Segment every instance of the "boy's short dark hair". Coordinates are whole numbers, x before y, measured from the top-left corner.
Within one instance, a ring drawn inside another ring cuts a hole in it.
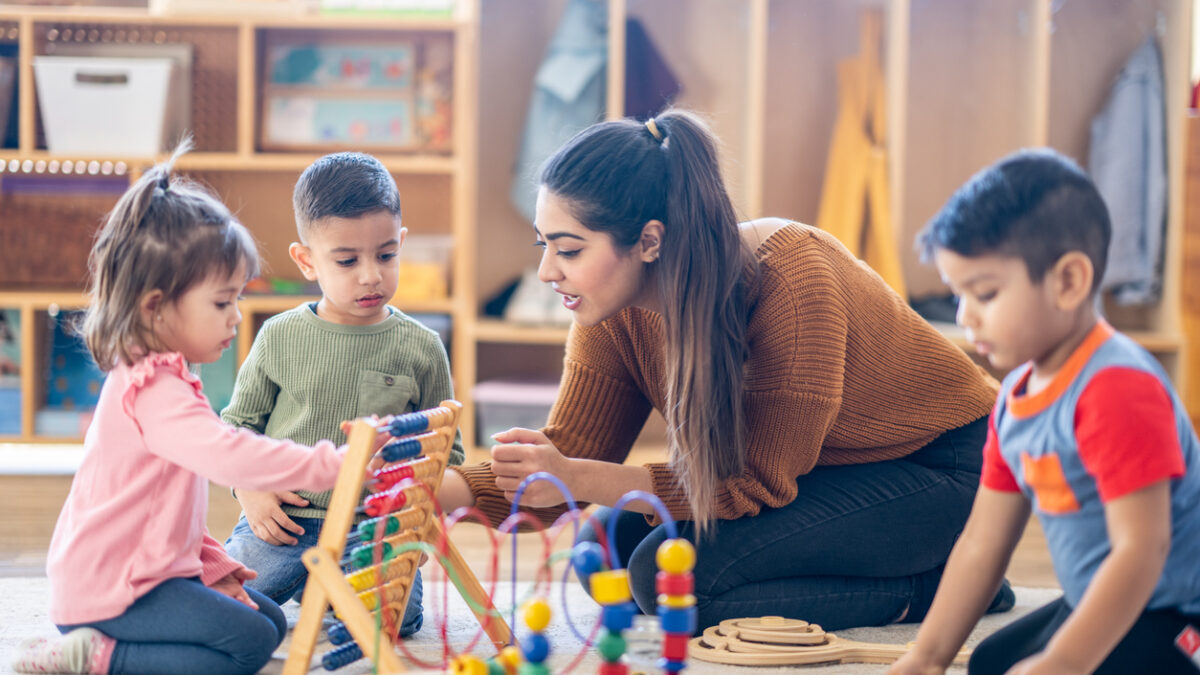
[[[978,173],[955,192],[919,235],[917,244],[926,261],[940,248],[967,257],[975,257],[989,254],[1022,258],[1032,282],[1040,282],[1048,270],[1067,252],[1080,251],[1089,257],[1094,268],[1093,292],[1098,288],[1105,272],[1111,229],[1108,211],[1093,182],[1074,162],[1050,149],[1018,151]]]
[[[304,242],[316,222],[327,217],[353,218],[382,209],[397,217],[401,215],[400,195],[393,177],[378,159],[366,154],[353,152],[342,152],[327,155],[316,160],[301,175],[294,189],[293,204],[298,234]]]

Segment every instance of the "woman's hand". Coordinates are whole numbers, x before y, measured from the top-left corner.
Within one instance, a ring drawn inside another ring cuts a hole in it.
[[[257,578],[257,572],[247,568],[241,568],[234,571],[211,584],[209,587],[242,603],[255,610],[260,608],[244,589],[243,582]]]
[[[492,469],[496,477],[496,486],[505,492],[505,497],[511,501],[516,498],[516,491],[523,480],[535,472],[547,472],[560,479],[573,492],[577,491],[572,476],[573,460],[563,455],[542,432],[523,428],[514,428],[495,434],[492,438],[498,443],[491,448]],[[521,506],[547,507],[562,504],[566,500],[558,487],[547,481],[537,481],[527,486],[521,498]]]

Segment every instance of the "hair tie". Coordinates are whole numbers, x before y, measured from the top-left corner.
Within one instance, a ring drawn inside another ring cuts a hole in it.
[[[664,138],[658,127],[654,118],[650,118],[645,122],[645,126],[654,139],[660,144],[663,142]]]
[[[169,192],[170,186],[170,177],[168,172],[164,172],[163,176],[157,181],[156,186],[162,190],[165,193]]]

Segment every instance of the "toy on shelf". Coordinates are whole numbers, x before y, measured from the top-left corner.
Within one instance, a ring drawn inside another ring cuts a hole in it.
[[[439,407],[386,419],[379,423],[357,420],[350,431],[349,445],[317,545],[305,552],[303,560],[310,574],[301,605],[301,611],[284,671],[285,675],[307,674],[326,609],[331,605],[342,623],[331,628],[330,639],[338,646],[321,660],[328,669],[336,669],[365,656],[375,661],[378,672],[397,673],[405,671],[393,641],[402,618],[422,551],[436,557],[455,581],[497,649],[512,642],[511,633],[503,619],[492,608],[491,600],[452,543],[445,537],[434,497],[446,466],[462,406],[456,401],[443,401]],[[389,465],[375,474],[365,509],[372,518],[358,525],[364,544],[349,553],[356,570],[345,576],[339,564],[362,492],[366,467],[372,456],[378,432],[384,428],[394,439],[379,452]]]
[[[912,645],[857,642],[842,639],[831,633],[826,633],[820,626],[803,621],[775,616],[756,618],[730,619],[705,629],[702,636],[690,640],[689,653],[693,658],[725,664],[749,666],[766,665],[804,665],[838,663],[892,663],[908,652]],[[953,665],[965,665],[971,653],[970,649],[963,649],[955,657]]]

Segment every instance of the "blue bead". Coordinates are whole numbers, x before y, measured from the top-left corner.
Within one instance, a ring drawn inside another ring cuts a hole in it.
[[[387,462],[396,462],[419,456],[422,449],[421,442],[415,439],[403,439],[389,443],[381,449],[382,458]]]
[[[603,607],[602,612],[602,618],[603,626],[611,632],[618,633],[631,627],[633,617],[640,612],[635,603],[628,602]]]
[[[656,661],[658,666],[663,672],[676,673],[683,671],[687,667],[687,663],[682,661],[675,661],[664,658],[660,658]]]
[[[597,542],[580,542],[573,547],[571,556],[572,564],[578,577],[585,582],[590,575],[602,569],[604,565],[604,550]]]
[[[340,646],[324,654],[322,658],[322,665],[326,670],[333,671],[344,667],[362,658],[363,654],[361,650],[356,643],[348,643]]]
[[[328,630],[328,638],[332,645],[341,645],[352,641],[353,639],[346,626],[343,623],[339,622],[332,625]]]
[[[664,633],[693,635],[696,631],[697,617],[696,607],[680,608],[672,608],[661,605],[657,609],[657,613],[660,619],[661,629]]]
[[[389,426],[389,432],[392,436],[397,437],[424,431],[428,429],[428,417],[421,413],[411,413],[393,418]]]
[[[535,663],[541,663],[548,657],[550,648],[549,642],[545,635],[541,633],[530,633],[521,644],[522,652],[528,662]]]

